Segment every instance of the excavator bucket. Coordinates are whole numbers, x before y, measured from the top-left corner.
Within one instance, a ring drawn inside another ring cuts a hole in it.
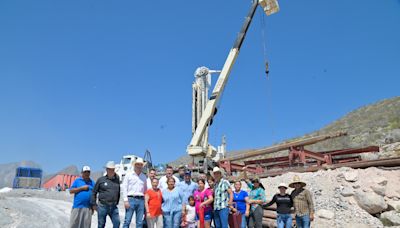
[[[275,13],[279,11],[279,5],[277,0],[259,0],[259,5],[262,7],[264,11],[267,15],[268,16]]]

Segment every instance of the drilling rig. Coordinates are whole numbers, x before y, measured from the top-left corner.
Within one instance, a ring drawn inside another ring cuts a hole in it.
[[[208,140],[209,136],[209,128],[212,123],[214,115],[217,113],[217,106],[227,82],[232,68],[239,53],[241,47],[258,6],[261,7],[267,16],[275,13],[279,11],[279,6],[277,0],[253,0],[248,14],[234,44],[227,57],[222,70],[211,70],[206,67],[200,67],[195,70],[195,80],[192,86],[193,87],[192,114],[192,138],[187,148],[187,152],[192,158],[192,168],[206,172],[214,166],[220,159],[224,158],[226,150],[226,144],[225,137],[223,137],[222,144],[218,149],[209,144]],[[208,93],[211,87],[211,74],[219,74],[218,78],[211,94]]]

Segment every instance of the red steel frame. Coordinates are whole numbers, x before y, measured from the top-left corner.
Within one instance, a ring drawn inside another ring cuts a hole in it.
[[[256,174],[261,174],[268,170],[279,168],[283,169],[295,166],[295,165],[308,166],[321,166],[324,164],[329,165],[350,162],[361,161],[360,153],[379,152],[379,147],[373,146],[362,148],[337,150],[329,151],[315,152],[305,149],[303,144],[287,148],[289,152],[288,156],[279,157],[263,159],[259,159],[244,161],[244,165],[240,164],[234,163],[228,159],[223,160],[218,165],[225,170],[229,176],[236,171],[242,171],[243,167],[246,166],[248,172]],[[356,155],[354,156],[348,156],[350,155]]]

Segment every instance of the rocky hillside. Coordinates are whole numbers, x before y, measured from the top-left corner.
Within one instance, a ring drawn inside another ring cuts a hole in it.
[[[41,168],[42,167],[38,164],[32,161],[23,161],[19,162],[9,163],[4,164],[0,164],[0,188],[7,187],[12,187],[13,182],[16,172],[16,168],[21,166],[24,167]]]
[[[375,145],[381,146],[382,150],[380,154],[381,157],[396,156],[400,156],[400,97],[393,97],[395,98],[386,99],[382,101],[359,108],[349,113],[343,117],[321,129],[301,137],[290,139],[281,143],[284,143],[297,140],[304,138],[342,131],[348,132],[348,136],[346,136],[324,141],[307,147],[314,151],[319,151],[336,149],[364,147],[366,146]],[[188,164],[191,159],[187,156],[182,156],[182,157],[170,163],[171,164],[176,166],[182,164]],[[252,150],[229,151],[227,157],[240,153],[245,153]]]

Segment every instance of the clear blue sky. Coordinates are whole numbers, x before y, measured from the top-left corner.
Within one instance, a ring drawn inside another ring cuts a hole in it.
[[[242,24],[251,2],[247,0],[223,1],[210,0],[194,1],[56,1],[52,0],[24,1],[2,0],[0,7],[0,164],[23,160],[33,160],[41,164],[47,172],[53,172],[71,164],[80,166],[87,164],[98,170],[108,160],[118,161],[123,154],[131,153],[142,155],[146,149],[151,150],[154,162],[163,163],[184,155],[191,136],[191,85],[195,68],[204,65],[216,70],[221,68]],[[261,13],[259,9],[234,67],[211,131],[211,140],[214,145],[219,144],[222,134],[227,136],[228,150],[262,147],[316,130],[357,108],[383,99],[399,95],[400,71],[400,0],[375,1],[369,0],[339,1],[323,1],[319,0],[295,1],[280,0],[281,12],[265,19],[265,28],[267,56],[270,61],[270,75],[267,80],[264,71]]]

